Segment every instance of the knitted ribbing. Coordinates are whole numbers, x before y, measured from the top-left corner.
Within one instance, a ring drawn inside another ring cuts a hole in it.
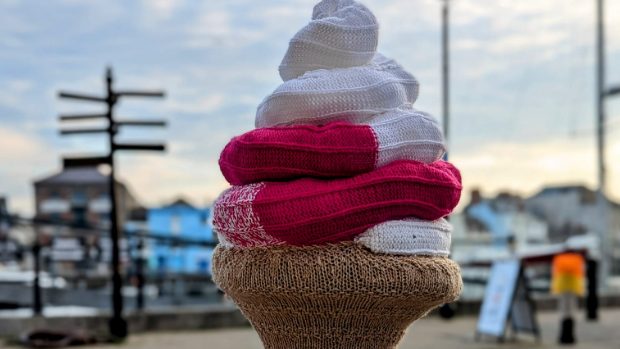
[[[214,282],[231,298],[253,325],[267,349],[386,349],[395,348],[410,324],[440,304],[451,302],[457,298],[462,287],[458,265],[445,257],[395,256],[373,253],[358,244],[349,242],[344,244],[298,248],[289,246],[274,246],[267,248],[248,248],[244,249],[217,247],[213,254],[212,272]]]
[[[255,123],[257,128],[273,126],[287,126],[303,124],[322,125],[335,121],[343,121],[355,124],[363,123],[375,115],[390,109],[410,105],[417,99],[419,86],[417,80],[394,61],[377,53],[370,64],[348,68],[326,70],[322,69],[310,71],[298,78],[284,82],[258,106]]]
[[[355,241],[367,247],[372,251],[376,253],[383,253],[401,255],[421,255],[440,256],[447,257],[450,252],[450,239],[451,225],[444,219],[440,219],[436,221],[426,221],[414,218],[408,218],[403,220],[390,221],[382,223],[370,228],[363,233],[355,237]]]
[[[289,43],[289,47],[279,68],[281,77],[285,81],[299,77],[309,70],[341,68],[364,65],[370,62],[376,52],[378,40],[378,25],[374,16],[366,7],[351,0],[326,0],[316,5],[313,12],[312,21],[298,32]]]
[[[279,243],[302,246],[352,240],[356,236],[372,226],[389,220],[400,219],[412,216],[428,220],[436,220],[450,213],[459,201],[461,190],[461,178],[457,169],[447,162],[439,161],[429,165],[409,160],[398,160],[380,169],[350,178],[327,180],[305,178],[287,182],[262,182],[257,184],[234,186],[217,199],[214,205],[214,229],[233,245],[242,247],[253,246],[263,246]]]
[[[232,139],[222,152],[219,162],[222,173],[229,183],[236,185],[246,184],[263,181],[279,181],[305,177],[325,178],[350,176],[371,171],[377,161],[378,143],[371,127],[337,122],[321,127],[304,125],[289,127],[257,129]]]
[[[410,109],[395,109],[376,116],[369,122],[377,138],[378,146],[378,155],[376,168],[380,168],[396,160],[407,159],[428,163],[434,162],[442,158],[445,153],[443,134],[436,120],[428,114]]]
[[[222,152],[219,163],[223,176],[233,185],[247,184],[263,181],[280,181],[306,177],[327,178],[352,176],[370,171],[375,168],[380,168],[396,160],[406,159],[429,163],[439,160],[445,152],[442,133],[436,121],[426,114],[409,109],[396,109],[374,117],[367,125],[355,125],[339,122],[332,123],[321,127],[306,125],[283,127],[261,128],[232,139]]]

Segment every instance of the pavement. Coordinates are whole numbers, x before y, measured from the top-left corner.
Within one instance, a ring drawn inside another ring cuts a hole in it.
[[[450,320],[444,320],[435,316],[425,318],[418,321],[411,326],[398,349],[447,349],[452,348],[467,349],[471,348],[482,349],[504,348],[567,348],[556,344],[558,333],[559,321],[557,312],[538,313],[538,320],[542,333],[542,342],[538,343],[529,334],[519,334],[516,340],[507,339],[505,343],[498,343],[492,338],[485,338],[479,342],[475,341],[474,336],[476,324],[476,317],[469,316],[457,317]],[[101,345],[81,348],[88,349],[194,349],[198,348],[221,349],[259,349],[263,348],[257,334],[250,328],[171,332],[155,332],[132,335],[124,345]],[[576,319],[576,336],[578,343],[569,347],[577,349],[620,349],[620,309],[603,309],[599,315],[599,322],[586,322],[583,312],[578,313]],[[0,348],[5,348],[0,343]]]

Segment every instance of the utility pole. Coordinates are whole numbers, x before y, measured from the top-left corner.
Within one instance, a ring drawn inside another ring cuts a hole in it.
[[[597,136],[598,170],[598,188],[599,192],[604,194],[606,189],[606,178],[605,151],[605,141],[606,137],[605,128],[606,124],[605,105],[606,98],[620,93],[620,84],[607,89],[605,79],[605,42],[604,19],[604,0],[596,0],[597,2],[597,63],[596,69],[597,75],[597,108]]]
[[[598,189],[600,194],[605,195],[606,179],[605,152],[605,110],[604,106],[605,94],[605,50],[604,27],[604,0],[597,0],[597,68],[597,126],[598,180]]]
[[[115,136],[118,132],[119,126],[165,126],[165,121],[137,121],[133,120],[119,121],[115,120],[113,110],[120,97],[164,97],[164,92],[126,91],[114,91],[112,69],[107,67],[105,79],[107,90],[106,97],[98,97],[86,95],[60,92],[59,97],[72,99],[105,103],[107,107],[106,114],[100,114],[61,116],[60,121],[67,121],[106,118],[108,122],[108,128],[96,129],[61,130],[62,135],[98,133],[107,133],[109,141],[109,154],[104,157],[97,157],[70,159],[75,164],[82,164],[87,167],[99,164],[106,164],[110,165],[109,184],[109,195],[111,203],[110,216],[111,224],[110,235],[112,247],[112,259],[111,263],[112,275],[112,300],[113,310],[109,325],[110,335],[115,338],[122,339],[126,337],[128,333],[127,323],[123,316],[122,279],[120,267],[119,230],[119,221],[117,205],[114,155],[117,150],[138,150],[161,151],[165,150],[164,145],[158,144],[151,145],[139,144],[119,144],[115,142]]]
[[[601,215],[601,248],[602,256],[600,272],[602,284],[606,284],[607,278],[611,271],[611,266],[615,257],[614,250],[618,243],[617,239],[610,236],[609,222],[610,218],[609,203],[606,194],[607,175],[606,171],[605,158],[606,123],[605,106],[606,98],[620,93],[620,86],[615,86],[608,89],[605,80],[605,42],[604,19],[604,0],[596,0],[597,4],[596,13],[596,37],[597,47],[596,51],[597,61],[596,67],[597,81],[596,92],[597,132],[598,187],[598,203]],[[592,302],[594,303],[593,310],[588,309],[588,319],[597,319],[597,311],[596,311],[598,300]],[[596,261],[591,262],[596,268]]]
[[[443,123],[443,128],[444,140],[447,149],[449,144],[449,93],[449,0],[442,0],[442,101]],[[455,315],[455,309],[449,303],[441,305],[439,311],[441,316],[446,319],[451,318]],[[446,151],[443,160],[448,161],[448,152]]]
[[[443,117],[443,131],[446,143],[448,144],[449,136],[449,120],[450,122],[449,113],[449,71],[449,0],[442,0],[443,4],[442,9],[442,95]]]

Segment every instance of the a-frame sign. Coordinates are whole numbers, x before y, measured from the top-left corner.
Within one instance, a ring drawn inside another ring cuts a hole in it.
[[[508,322],[510,322],[513,335],[519,332],[532,334],[540,341],[540,333],[536,317],[536,308],[530,297],[527,282],[523,274],[523,269],[520,261],[516,260],[495,261],[492,266],[480,312],[475,337],[478,341],[482,335],[496,337],[500,342],[504,342]]]

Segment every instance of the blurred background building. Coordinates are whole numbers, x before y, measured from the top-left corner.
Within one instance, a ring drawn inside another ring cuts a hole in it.
[[[149,231],[166,235],[172,237],[178,237],[198,241],[207,241],[216,242],[212,228],[210,216],[211,210],[207,208],[197,208],[181,198],[170,204],[159,208],[148,208],[147,218]],[[210,273],[210,266],[213,249],[197,246],[187,246],[183,248],[165,243],[161,244],[154,243],[149,261],[150,267],[160,272]]]
[[[109,178],[96,166],[85,167],[81,166],[73,166],[70,161],[65,159],[63,169],[57,173],[35,181],[34,186],[36,211],[35,218],[59,222],[70,222],[74,225],[84,227],[89,226],[108,227],[110,220]],[[121,226],[130,219],[133,212],[141,208],[127,187],[121,182],[117,180],[116,189],[119,210],[118,213]]]

